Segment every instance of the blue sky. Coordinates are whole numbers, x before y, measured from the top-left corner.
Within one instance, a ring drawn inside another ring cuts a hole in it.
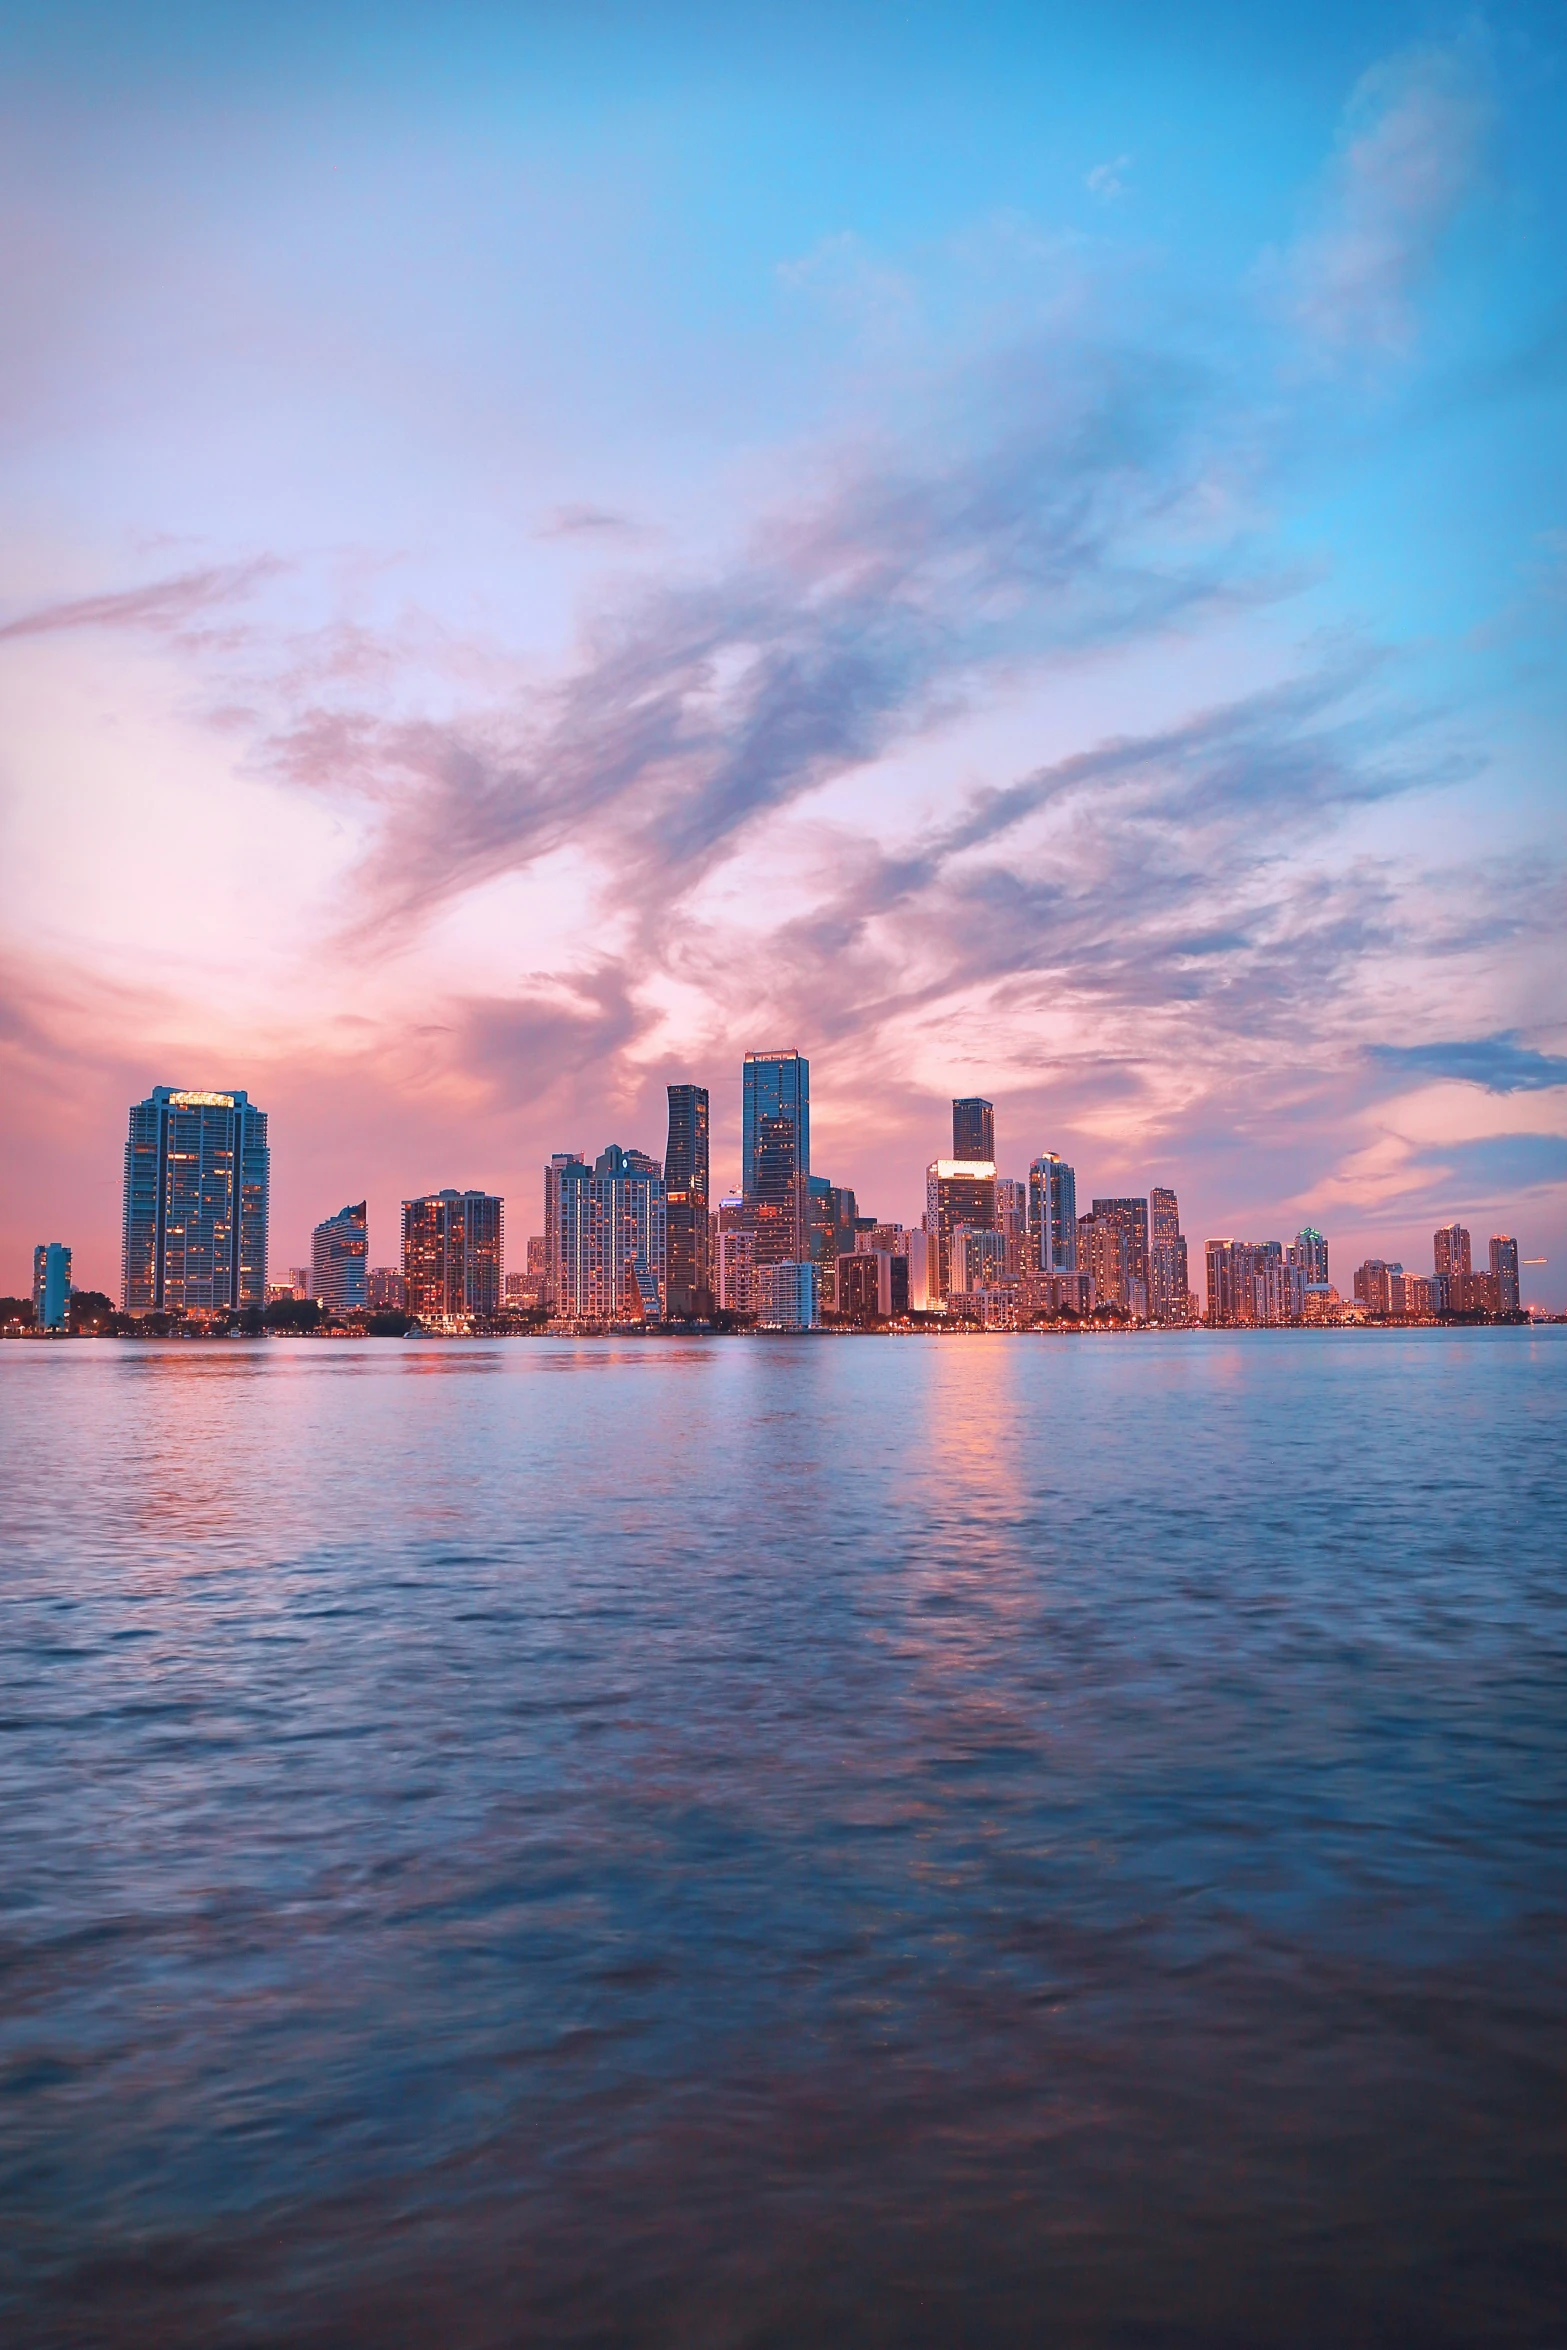
[[[368,1189],[386,1257],[402,1193],[449,1180],[506,1189],[514,1241],[535,1224],[540,1161],[555,1147],[661,1143],[661,1086],[692,1074],[713,1087],[720,1181],[734,1173],[741,1049],[797,1042],[814,1060],[816,1159],[881,1213],[914,1215],[951,1092],[992,1092],[1004,1162],[1065,1148],[1087,1192],[1175,1181],[1189,1235],[1327,1228],[1340,1274],[1369,1249],[1426,1265],[1432,1224],[1455,1213],[1552,1258],[1532,1294],[1567,1304],[1562,702],[1567,24],[1560,9],[828,9],[211,11],[12,9],[0,31],[0,297],[9,325],[0,425],[0,786],[8,873],[8,1262],[58,1220],[112,1287],[124,1103],[154,1082],[246,1083],[273,1113],[279,1263],[321,1214]]]

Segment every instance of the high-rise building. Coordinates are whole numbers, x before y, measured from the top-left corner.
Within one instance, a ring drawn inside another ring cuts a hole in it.
[[[1291,1291],[1281,1242],[1252,1243],[1225,1238],[1206,1242],[1208,1321],[1211,1326],[1275,1326],[1291,1320]]]
[[[244,1091],[205,1092],[159,1087],[130,1111],[124,1166],[121,1299],[125,1312],[214,1312],[266,1302],[270,1164],[266,1115],[250,1104]]]
[[[1126,1239],[1126,1283],[1122,1306],[1136,1320],[1148,1319],[1149,1281],[1149,1212],[1146,1198],[1094,1198],[1091,1215],[1097,1225],[1111,1223],[1124,1232]]]
[[[1433,1236],[1435,1274],[1440,1277],[1472,1272],[1471,1255],[1471,1237],[1468,1230],[1455,1221],[1452,1225],[1439,1229]]]
[[[993,1104],[979,1096],[952,1100],[953,1159],[961,1161],[995,1161]]]
[[[751,1316],[755,1310],[754,1278],[755,1260],[754,1212],[741,1196],[731,1195],[721,1200],[714,1215],[713,1248],[718,1305],[728,1312]]]
[[[1177,1197],[1171,1188],[1156,1186],[1151,1189],[1148,1288],[1148,1319],[1162,1326],[1182,1325],[1189,1320],[1188,1254],[1186,1240],[1180,1231]]]
[[[755,1313],[758,1327],[766,1330],[808,1331],[820,1327],[819,1267],[810,1260],[797,1262],[781,1261],[758,1264],[754,1275]]]
[[[569,1310],[561,1301],[585,1275],[575,1271],[568,1273],[568,1261],[575,1264],[574,1252],[585,1230],[586,1202],[577,1196],[590,1177],[590,1169],[582,1152],[569,1151],[554,1154],[544,1172],[544,1302],[552,1310],[564,1314]]]
[[[948,1301],[952,1301],[981,1289],[995,1288],[1017,1275],[1010,1242],[1004,1231],[954,1225],[948,1243]]]
[[[709,1260],[709,1095],[706,1087],[685,1083],[668,1085],[668,1134],[664,1167],[667,1249],[667,1311],[673,1316],[700,1316],[710,1311],[712,1282]]]
[[[609,1145],[590,1168],[567,1153],[553,1161],[550,1172],[558,1177],[553,1213],[560,1241],[555,1270],[554,1310],[565,1318],[603,1322],[654,1321],[663,1317],[667,1292],[667,1212],[663,1176],[659,1163],[643,1152]]]
[[[1497,1311],[1503,1314],[1517,1314],[1520,1310],[1520,1289],[1518,1243],[1513,1236],[1496,1235],[1491,1237],[1489,1245],[1490,1272],[1496,1283],[1498,1292]]]
[[[71,1290],[72,1250],[67,1244],[54,1242],[37,1244],[34,1254],[33,1290],[34,1326],[41,1329],[62,1329],[67,1323]]]
[[[478,1189],[449,1189],[402,1202],[402,1245],[405,1310],[420,1321],[445,1324],[491,1315],[500,1309],[503,1292],[504,1202]]]
[[[996,1228],[1006,1239],[1006,1277],[1015,1279],[1027,1268],[1029,1257],[1029,1195],[1027,1183],[1017,1179],[998,1177],[996,1183]]]
[[[950,1248],[952,1232],[960,1225],[971,1230],[995,1230],[996,1221],[996,1175],[993,1161],[937,1160],[928,1167],[925,1227],[930,1244],[928,1279],[932,1304],[946,1298],[950,1287]]]
[[[742,1119],[742,1195],[756,1209],[755,1254],[757,1265],[806,1259],[809,1255],[808,1207],[810,1167],[809,1064],[797,1050],[745,1054],[743,1066]]]
[[[1077,1271],[1077,1219],[1074,1170],[1057,1153],[1047,1152],[1035,1159],[1029,1172],[1029,1228],[1032,1240],[1030,1257],[1040,1270],[1051,1274]]]
[[[366,1303],[370,1310],[403,1311],[405,1302],[405,1289],[401,1271],[394,1267],[369,1268],[366,1278]]]
[[[1096,1308],[1110,1309],[1124,1316],[1132,1315],[1134,1307],[1129,1234],[1121,1219],[1090,1213],[1078,1218],[1077,1259],[1079,1268],[1092,1279]]]
[[[1377,1260],[1366,1260],[1353,1274],[1353,1296],[1373,1319],[1402,1318],[1409,1308],[1403,1264]]]
[[[884,1249],[859,1250],[839,1256],[837,1267],[836,1312],[841,1320],[862,1323],[905,1316],[909,1309],[909,1265],[907,1256]]]
[[[1322,1233],[1309,1225],[1300,1231],[1286,1252],[1287,1262],[1302,1273],[1310,1287],[1324,1286],[1329,1282],[1328,1245]]]
[[[344,1312],[361,1310],[367,1305],[367,1203],[346,1206],[313,1229],[310,1293],[327,1311]]]

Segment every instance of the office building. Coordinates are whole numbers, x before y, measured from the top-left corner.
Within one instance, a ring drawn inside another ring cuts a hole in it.
[[[1129,1317],[1132,1312],[1132,1279],[1129,1235],[1122,1220],[1088,1213],[1078,1218],[1077,1259],[1079,1268],[1092,1279],[1097,1310],[1105,1310]]]
[[[242,1091],[208,1092],[156,1087],[146,1100],[131,1107],[124,1163],[121,1302],[125,1312],[215,1313],[266,1301],[270,1166],[266,1118]]]
[[[709,1095],[706,1087],[683,1083],[668,1085],[668,1130],[664,1168],[667,1256],[667,1311],[675,1317],[704,1316],[711,1308],[709,1165]]]
[[[311,1268],[307,1266],[296,1266],[289,1268],[286,1294],[298,1300],[309,1300],[313,1295]]]
[[[1016,1284],[1019,1325],[1025,1328],[1041,1321],[1054,1321],[1062,1318],[1085,1319],[1094,1312],[1095,1296],[1092,1278],[1087,1272],[1047,1273],[1029,1269]]]
[[[36,1245],[34,1254],[33,1289],[34,1328],[61,1329],[67,1325],[71,1290],[72,1250],[67,1244],[53,1242]]]
[[[1092,1218],[1096,1226],[1113,1225],[1124,1233],[1126,1244],[1126,1271],[1122,1307],[1132,1318],[1140,1321],[1148,1319],[1149,1281],[1149,1210],[1146,1198],[1094,1198],[1092,1205]],[[1084,1269],[1095,1271],[1091,1264]]]
[[[440,1326],[495,1314],[500,1308],[503,1292],[504,1202],[478,1189],[448,1189],[402,1202],[402,1265],[406,1311],[420,1321]]]
[[[401,1271],[394,1267],[369,1268],[366,1278],[366,1305],[371,1310],[403,1311],[405,1304],[405,1289]]]
[[[758,1263],[754,1275],[755,1313],[758,1328],[776,1331],[806,1331],[820,1327],[819,1268],[813,1261],[784,1261]]]
[[[996,1229],[996,1175],[993,1161],[937,1160],[928,1167],[925,1227],[930,1245],[928,1277],[932,1302],[946,1299],[950,1285],[950,1249],[952,1232],[960,1225],[971,1231]]]
[[[1497,1286],[1498,1298],[1496,1310],[1506,1316],[1520,1312],[1520,1289],[1518,1244],[1514,1236],[1491,1236],[1489,1247],[1490,1272]]]
[[[1366,1260],[1353,1274],[1353,1297],[1364,1307],[1368,1317],[1374,1319],[1405,1318],[1410,1305],[1403,1264],[1377,1260]]]
[[[1172,1188],[1156,1186],[1151,1189],[1149,1206],[1148,1319],[1161,1326],[1184,1325],[1190,1318],[1187,1243],[1179,1228],[1178,1200]]]
[[[757,1264],[798,1261],[809,1256],[808,1207],[810,1167],[809,1064],[796,1050],[745,1054],[742,1075],[742,1197],[756,1209],[755,1256]]]
[[[1439,1278],[1471,1274],[1471,1237],[1468,1230],[1456,1222],[1439,1230],[1433,1235],[1435,1273]]]
[[[901,1224],[894,1222],[876,1222],[869,1219],[861,1219],[857,1221],[854,1249],[872,1252],[884,1251],[893,1255],[907,1255],[908,1235]]]
[[[1047,1152],[1035,1159],[1029,1171],[1029,1227],[1032,1243],[1029,1254],[1032,1262],[1044,1273],[1065,1273],[1078,1271],[1077,1246],[1077,1219],[1074,1170],[1057,1153]]]
[[[367,1203],[362,1201],[356,1205],[346,1206],[314,1228],[309,1292],[329,1312],[363,1311],[367,1304]]]
[[[995,1161],[993,1104],[979,1096],[952,1101],[953,1159],[961,1161]]]

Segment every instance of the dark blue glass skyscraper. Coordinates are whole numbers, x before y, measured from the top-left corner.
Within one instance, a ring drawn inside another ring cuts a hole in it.
[[[742,1192],[756,1216],[755,1260],[758,1265],[808,1258],[807,1206],[810,1169],[809,1064],[797,1050],[745,1054],[743,1076]]]

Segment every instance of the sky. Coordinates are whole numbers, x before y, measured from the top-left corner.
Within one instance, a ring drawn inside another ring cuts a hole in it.
[[[541,1221],[541,1165],[555,1149],[663,1148],[667,1082],[712,1088],[715,1189],[737,1180],[742,1051],[796,1046],[811,1058],[813,1163],[880,1216],[915,1221],[956,1093],[993,1098],[1002,1172],[1061,1150],[1084,1198],[1175,1185],[1189,1241],[1326,1231],[1339,1286],[1367,1253],[1428,1270],[1437,1223],[1519,1236],[1528,1300],[1567,1308],[1567,12],[1562,7],[932,6],[203,8],[13,3],[0,18],[0,1101],[0,1290],[25,1289],[36,1240],[72,1242],[78,1283],[117,1292],[125,1112],[155,1084],[245,1089],[270,1115],[273,1267],[304,1261],[315,1220],[367,1195],[373,1263],[396,1261],[399,1199],[446,1183],[504,1192],[511,1261]]]

